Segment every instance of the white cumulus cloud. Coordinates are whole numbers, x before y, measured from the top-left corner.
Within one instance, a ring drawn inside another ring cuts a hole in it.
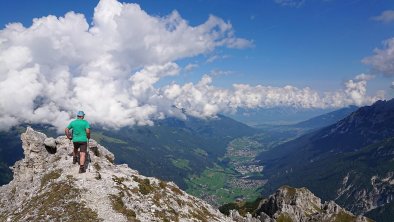
[[[352,104],[361,105],[370,104],[377,100],[385,98],[381,92],[374,96],[370,96],[366,95],[367,81],[371,77],[365,74],[360,74],[353,79],[346,82],[344,90],[339,90],[334,92],[330,92],[320,95],[317,91],[307,87],[302,89],[292,86],[277,87],[257,85],[253,86],[246,84],[234,84],[232,88],[228,89],[223,89],[213,86],[213,79],[209,76],[205,75],[197,84],[190,83],[182,85],[174,84],[169,85],[161,89],[163,97],[169,100],[177,107],[187,110],[189,114],[202,117],[215,115],[219,112],[231,112],[240,107],[247,108],[268,108],[278,106],[285,106],[309,108],[338,108]]]
[[[186,72],[190,72],[195,69],[199,67],[199,65],[194,63],[190,63],[188,64],[182,69]]]
[[[153,120],[171,116],[184,116],[178,108],[184,108],[188,114],[201,117],[213,116],[220,112],[230,112],[240,107],[254,108],[279,106],[316,107],[340,107],[352,104],[368,104],[382,97],[382,95],[370,97],[366,95],[367,75],[362,75],[346,83],[343,90],[321,94],[310,88],[299,89],[293,86],[277,87],[257,85],[235,84],[229,89],[214,87],[212,76],[204,75],[198,83],[179,84],[175,82],[158,88],[157,84],[162,78],[179,75],[184,70],[177,64],[178,60],[212,52],[218,47],[241,48],[250,47],[252,42],[234,36],[232,25],[215,16],[210,16],[205,23],[192,27],[175,11],[164,17],[150,16],[136,4],[121,3],[115,0],[101,0],[94,11],[93,22],[90,26],[83,15],[71,12],[62,17],[48,16],[35,19],[30,27],[25,27],[19,23],[10,24],[0,31],[0,129],[4,130],[21,123],[45,123],[55,125],[61,132],[78,110],[84,110],[90,122],[114,128],[133,125],[153,125]],[[192,63],[188,68],[196,67]]]
[[[364,63],[370,65],[377,71],[389,76],[394,76],[394,37],[383,42],[383,49],[375,49],[374,52],[375,54],[369,57],[364,58],[362,61]]]

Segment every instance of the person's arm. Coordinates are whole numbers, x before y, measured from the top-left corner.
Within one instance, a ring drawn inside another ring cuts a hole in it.
[[[72,139],[72,137],[71,137],[69,128],[66,128],[65,131],[65,133],[68,139]]]
[[[88,139],[90,139],[90,128],[86,128],[86,134]]]

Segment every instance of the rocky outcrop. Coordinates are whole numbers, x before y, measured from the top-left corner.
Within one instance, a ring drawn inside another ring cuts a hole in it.
[[[89,140],[91,161],[85,174],[78,174],[78,165],[73,165],[71,156],[72,144],[66,137],[48,138],[43,134],[29,128],[21,136],[25,158],[17,162],[13,167],[14,179],[8,184],[0,187],[0,221],[129,221],[233,221],[203,201],[188,194],[178,188],[174,183],[143,176],[126,165],[117,165],[113,163],[114,155],[93,140]]]
[[[394,201],[394,171],[389,171],[384,175],[374,175],[370,178],[370,182],[360,189],[358,181],[351,181],[347,179],[351,176],[354,178],[361,177],[367,177],[367,175],[364,175],[360,172],[353,171],[348,173],[346,177],[344,177],[341,187],[337,191],[337,195],[336,199],[353,200],[353,201],[348,208],[354,212],[368,212],[372,210],[390,203]]]
[[[363,216],[355,216],[350,212],[342,208],[333,201],[321,203],[321,199],[316,196],[306,188],[294,188],[286,186],[283,186],[272,195],[269,198],[261,200],[256,209],[250,214],[248,214],[244,217],[240,216],[237,211],[230,211],[230,216],[239,222],[255,222],[259,221],[268,222],[282,221],[295,222],[327,222],[331,221],[354,222],[366,222],[371,220]]]

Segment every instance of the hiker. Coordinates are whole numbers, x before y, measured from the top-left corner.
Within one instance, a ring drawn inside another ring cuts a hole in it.
[[[85,163],[85,159],[87,150],[88,141],[90,138],[90,127],[88,121],[84,120],[85,113],[82,111],[78,111],[77,115],[77,119],[74,120],[70,122],[70,123],[65,130],[65,133],[68,139],[72,139],[74,148],[73,151],[73,164],[77,164],[77,159],[78,149],[80,149],[80,163],[79,161],[80,166],[79,173],[85,173],[86,171],[85,166],[84,168]],[[72,130],[72,134],[71,136],[70,130]]]

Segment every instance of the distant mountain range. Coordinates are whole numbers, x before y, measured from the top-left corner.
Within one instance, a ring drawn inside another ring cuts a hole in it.
[[[276,107],[272,108],[265,108],[245,109],[241,108],[237,110],[237,112],[227,115],[230,117],[238,121],[242,122],[251,126],[266,125],[290,125],[295,124],[299,122],[305,121],[318,116],[323,115],[330,112],[335,111],[335,109],[324,109],[308,108],[286,107]]]
[[[291,126],[299,128],[310,129],[317,129],[325,127],[333,124],[343,119],[359,108],[360,107],[354,106],[350,106],[324,114],[312,118],[305,121],[300,122],[296,124],[291,125]]]
[[[305,135],[260,154],[259,158],[265,166],[264,173],[269,182],[264,188],[264,193],[267,194],[284,184],[297,187],[306,186],[319,196],[326,200],[335,199],[339,204],[356,213],[366,213],[374,209],[379,207],[381,212],[390,212],[383,208],[393,206],[389,204],[394,198],[394,99],[387,101],[379,101],[370,106],[362,107],[337,123]]]
[[[267,132],[277,132],[281,133],[285,132],[299,136],[306,133],[326,127],[335,123],[345,118],[353,112],[359,108],[356,106],[349,106],[344,108],[343,108],[330,112],[320,115],[314,117],[310,119],[293,124],[276,125],[268,124],[259,124],[254,126]]]

